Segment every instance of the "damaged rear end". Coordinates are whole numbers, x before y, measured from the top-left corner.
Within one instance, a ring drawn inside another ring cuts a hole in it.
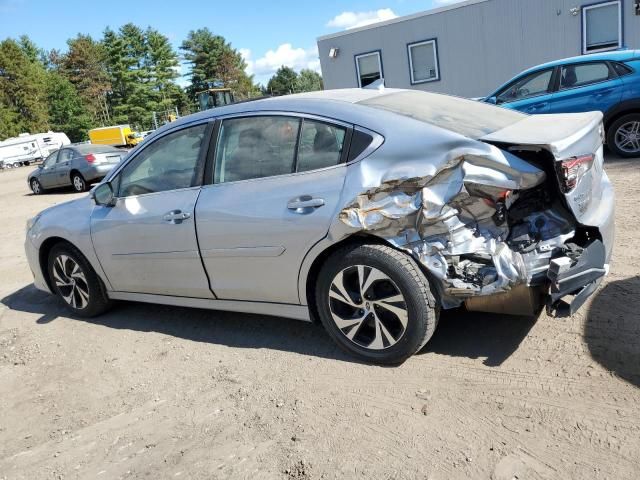
[[[574,313],[595,290],[607,271],[613,240],[613,190],[603,169],[603,129],[601,113],[524,117],[508,126],[478,138],[447,142],[446,153],[434,154],[438,160],[411,160],[388,168],[377,176],[372,174],[375,168],[361,166],[364,190],[339,213],[341,221],[353,229],[373,233],[412,255],[429,274],[443,308],[453,308],[465,304],[468,310],[524,315],[535,315],[544,305],[552,316],[564,316]]]

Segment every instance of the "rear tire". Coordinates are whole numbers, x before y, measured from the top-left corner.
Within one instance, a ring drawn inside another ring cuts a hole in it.
[[[112,304],[107,295],[105,286],[89,263],[80,251],[69,243],[59,243],[51,249],[48,258],[48,272],[53,293],[58,296],[72,313],[81,317],[93,317],[101,314],[108,310]]]
[[[627,158],[640,157],[640,113],[632,113],[621,117],[612,123],[607,130],[607,144],[610,150],[621,157]]]
[[[87,186],[86,182],[80,173],[74,172],[71,177],[72,184],[73,188],[76,192],[83,192],[87,190]]]
[[[426,277],[412,258],[408,255],[385,245],[366,244],[350,246],[336,252],[327,259],[320,271],[316,286],[315,299],[320,319],[327,332],[339,346],[351,354],[368,362],[391,365],[400,364],[424,347],[435,331],[439,310]]]

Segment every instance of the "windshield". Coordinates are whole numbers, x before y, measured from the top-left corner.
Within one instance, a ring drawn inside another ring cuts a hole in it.
[[[458,97],[417,91],[405,91],[386,95],[377,96],[358,102],[359,104],[388,111],[405,116],[443,128],[476,140],[484,136],[507,127],[523,119],[526,115],[512,110]]]

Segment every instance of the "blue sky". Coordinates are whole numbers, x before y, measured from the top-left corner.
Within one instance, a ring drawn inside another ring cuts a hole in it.
[[[99,38],[107,25],[115,29],[129,21],[143,27],[152,26],[168,36],[177,49],[190,30],[205,27],[223,36],[242,52],[258,82],[265,83],[280,65],[285,64],[296,69],[305,68],[319,69],[316,47],[316,37],[380,19],[386,19],[453,3],[460,0],[356,0],[352,1],[318,0],[310,2],[301,1],[229,0],[224,1],[208,0],[185,0],[167,3],[161,1],[135,0],[127,2],[114,0],[100,2],[87,0],[0,0],[0,39],[28,34],[42,49],[66,49],[66,40],[81,32]]]

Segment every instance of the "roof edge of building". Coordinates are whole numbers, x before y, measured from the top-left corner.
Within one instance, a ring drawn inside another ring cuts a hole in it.
[[[321,41],[349,35],[375,28],[411,20],[419,18],[465,7],[477,4],[485,3],[491,0],[466,0],[457,3],[415,13],[359,27],[320,36],[316,40],[317,42]]]

